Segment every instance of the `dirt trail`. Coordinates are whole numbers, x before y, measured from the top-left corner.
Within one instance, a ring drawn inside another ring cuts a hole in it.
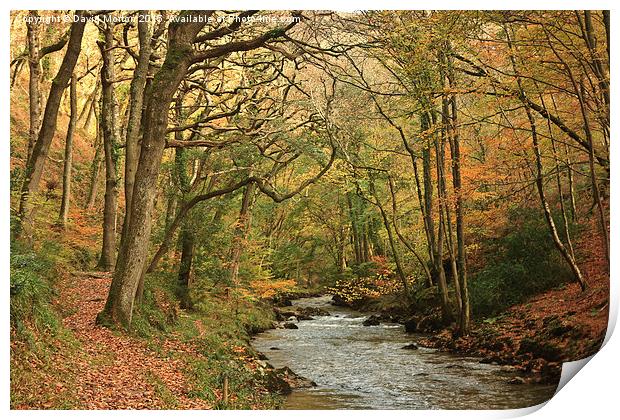
[[[70,302],[73,313],[64,319],[65,326],[70,329],[81,343],[80,356],[76,362],[76,391],[81,407],[85,409],[159,409],[163,408],[206,409],[211,408],[204,400],[188,396],[190,390],[183,372],[185,367],[181,357],[170,358],[165,356],[171,350],[177,353],[192,352],[180,343],[169,339],[161,344],[164,350],[161,355],[147,347],[146,342],[133,337],[116,333],[108,329],[95,325],[96,314],[103,308],[111,280],[108,273],[79,273],[68,281],[67,287],[63,291],[63,302]]]

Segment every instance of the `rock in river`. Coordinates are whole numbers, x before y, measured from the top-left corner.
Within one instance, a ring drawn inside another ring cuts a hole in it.
[[[364,320],[362,324],[365,326],[375,326],[380,324],[380,317],[376,315],[371,315],[365,320]]]
[[[408,319],[404,322],[405,332],[411,333],[412,332],[416,332],[418,328],[419,317],[414,316]]]
[[[292,322],[285,322],[283,325],[284,328],[287,329],[298,329],[299,327],[295,324]]]

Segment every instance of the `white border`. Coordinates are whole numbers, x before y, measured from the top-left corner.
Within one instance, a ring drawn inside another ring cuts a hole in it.
[[[604,348],[593,357],[576,379],[570,381],[546,404],[529,409],[498,411],[316,411],[199,412],[187,411],[127,412],[99,412],[10,411],[9,415],[16,418],[76,418],[85,415],[96,418],[108,418],[112,416],[148,418],[167,418],[171,416],[183,418],[209,417],[227,419],[266,417],[277,419],[308,419],[317,417],[347,419],[388,417],[398,419],[425,418],[460,419],[511,418],[531,413],[531,419],[597,419],[616,418],[618,411],[619,338],[611,334],[617,318],[618,308],[617,265],[618,244],[616,224],[613,217],[620,192],[613,181],[611,187],[612,206],[611,235],[612,274],[610,312],[610,324]],[[612,35],[616,32],[618,22],[612,1],[543,1],[523,0],[517,3],[509,4],[492,1],[469,1],[443,0],[430,3],[384,0],[379,3],[364,0],[344,2],[336,4],[332,1],[268,1],[256,2],[233,0],[218,3],[178,0],[174,2],[155,0],[150,1],[108,0],[104,2],[84,1],[67,1],[61,2],[24,0],[1,5],[4,10],[0,29],[5,61],[0,71],[5,88],[5,95],[0,95],[1,110],[0,121],[4,137],[0,144],[0,169],[4,175],[0,179],[0,185],[4,199],[0,201],[0,230],[3,240],[0,246],[2,262],[0,268],[4,281],[0,291],[2,295],[4,321],[2,325],[2,343],[0,350],[2,357],[2,408],[9,411],[9,290],[8,286],[9,270],[9,120],[9,68],[8,64],[10,40],[9,27],[9,9],[138,9],[142,8],[157,9],[205,8],[219,6],[231,9],[323,9],[338,10],[432,8],[437,9],[472,9],[476,10],[503,9],[511,6],[521,9],[611,9]],[[617,62],[616,57],[617,45],[614,39],[612,43],[612,110],[618,98],[615,87]],[[617,131],[618,118],[612,113],[612,134]],[[612,162],[617,158],[617,148],[612,140]],[[612,179],[617,179],[616,164],[611,165]]]

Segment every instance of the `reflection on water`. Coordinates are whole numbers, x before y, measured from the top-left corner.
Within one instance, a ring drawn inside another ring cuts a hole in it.
[[[295,372],[316,382],[316,388],[295,390],[288,398],[283,408],[288,409],[487,409],[520,408],[538,404],[552,398],[556,385],[511,385],[506,382],[515,375],[497,366],[477,363],[479,359],[453,355],[421,347],[417,350],[406,350],[400,348],[416,340],[416,335],[404,334],[402,326],[396,324],[367,327],[361,325],[365,315],[354,311],[329,305],[330,297],[304,298],[293,303],[299,306],[318,306],[327,308],[332,316],[317,316],[314,320],[300,321],[297,330],[283,329],[271,330],[257,336],[253,344],[255,348],[268,356],[270,363],[276,367],[288,366]]]

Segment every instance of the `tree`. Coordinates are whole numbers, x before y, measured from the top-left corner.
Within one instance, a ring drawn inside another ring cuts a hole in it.
[[[218,46],[199,51],[193,49],[194,42],[220,38],[228,33],[215,32],[207,33],[200,37],[198,35],[214,11],[182,12],[179,20],[171,22],[168,27],[168,47],[163,65],[155,75],[146,100],[146,108],[143,118],[143,130],[140,153],[135,176],[128,224],[122,235],[116,268],[105,308],[98,316],[98,321],[102,323],[118,323],[128,328],[131,323],[134,300],[145,266],[152,223],[153,202],[156,191],[156,182],[166,141],[166,137],[169,107],[175,92],[186,74],[191,64],[217,58],[234,52],[251,50],[262,46],[268,41],[281,35],[294,24],[282,29],[269,31],[246,41],[231,42]]]
[[[40,180],[42,175],[52,139],[56,130],[57,116],[63,93],[68,84],[78,59],[81,48],[81,43],[86,23],[83,12],[75,11],[76,18],[71,26],[71,30],[66,52],[60,67],[54,79],[49,93],[39,133],[26,166],[25,176],[21,192],[19,208],[17,216],[17,223],[14,229],[14,236],[20,237],[24,228],[29,229],[33,223],[30,205],[30,197],[38,191]]]
[[[65,145],[64,161],[63,180],[63,192],[61,201],[61,205],[59,217],[59,223],[63,228],[67,223],[71,197],[71,187],[73,152],[73,140],[77,117],[77,79],[75,73],[71,76],[70,87],[70,118],[67,130]]]
[[[102,31],[104,40],[97,42],[102,55],[103,63],[101,69],[101,83],[102,87],[101,104],[101,128],[103,143],[105,165],[106,181],[103,222],[103,233],[102,248],[98,266],[106,271],[113,271],[115,263],[117,214],[118,180],[118,175],[117,171],[119,134],[118,110],[114,88],[115,75],[114,42],[113,25],[107,22]]]

